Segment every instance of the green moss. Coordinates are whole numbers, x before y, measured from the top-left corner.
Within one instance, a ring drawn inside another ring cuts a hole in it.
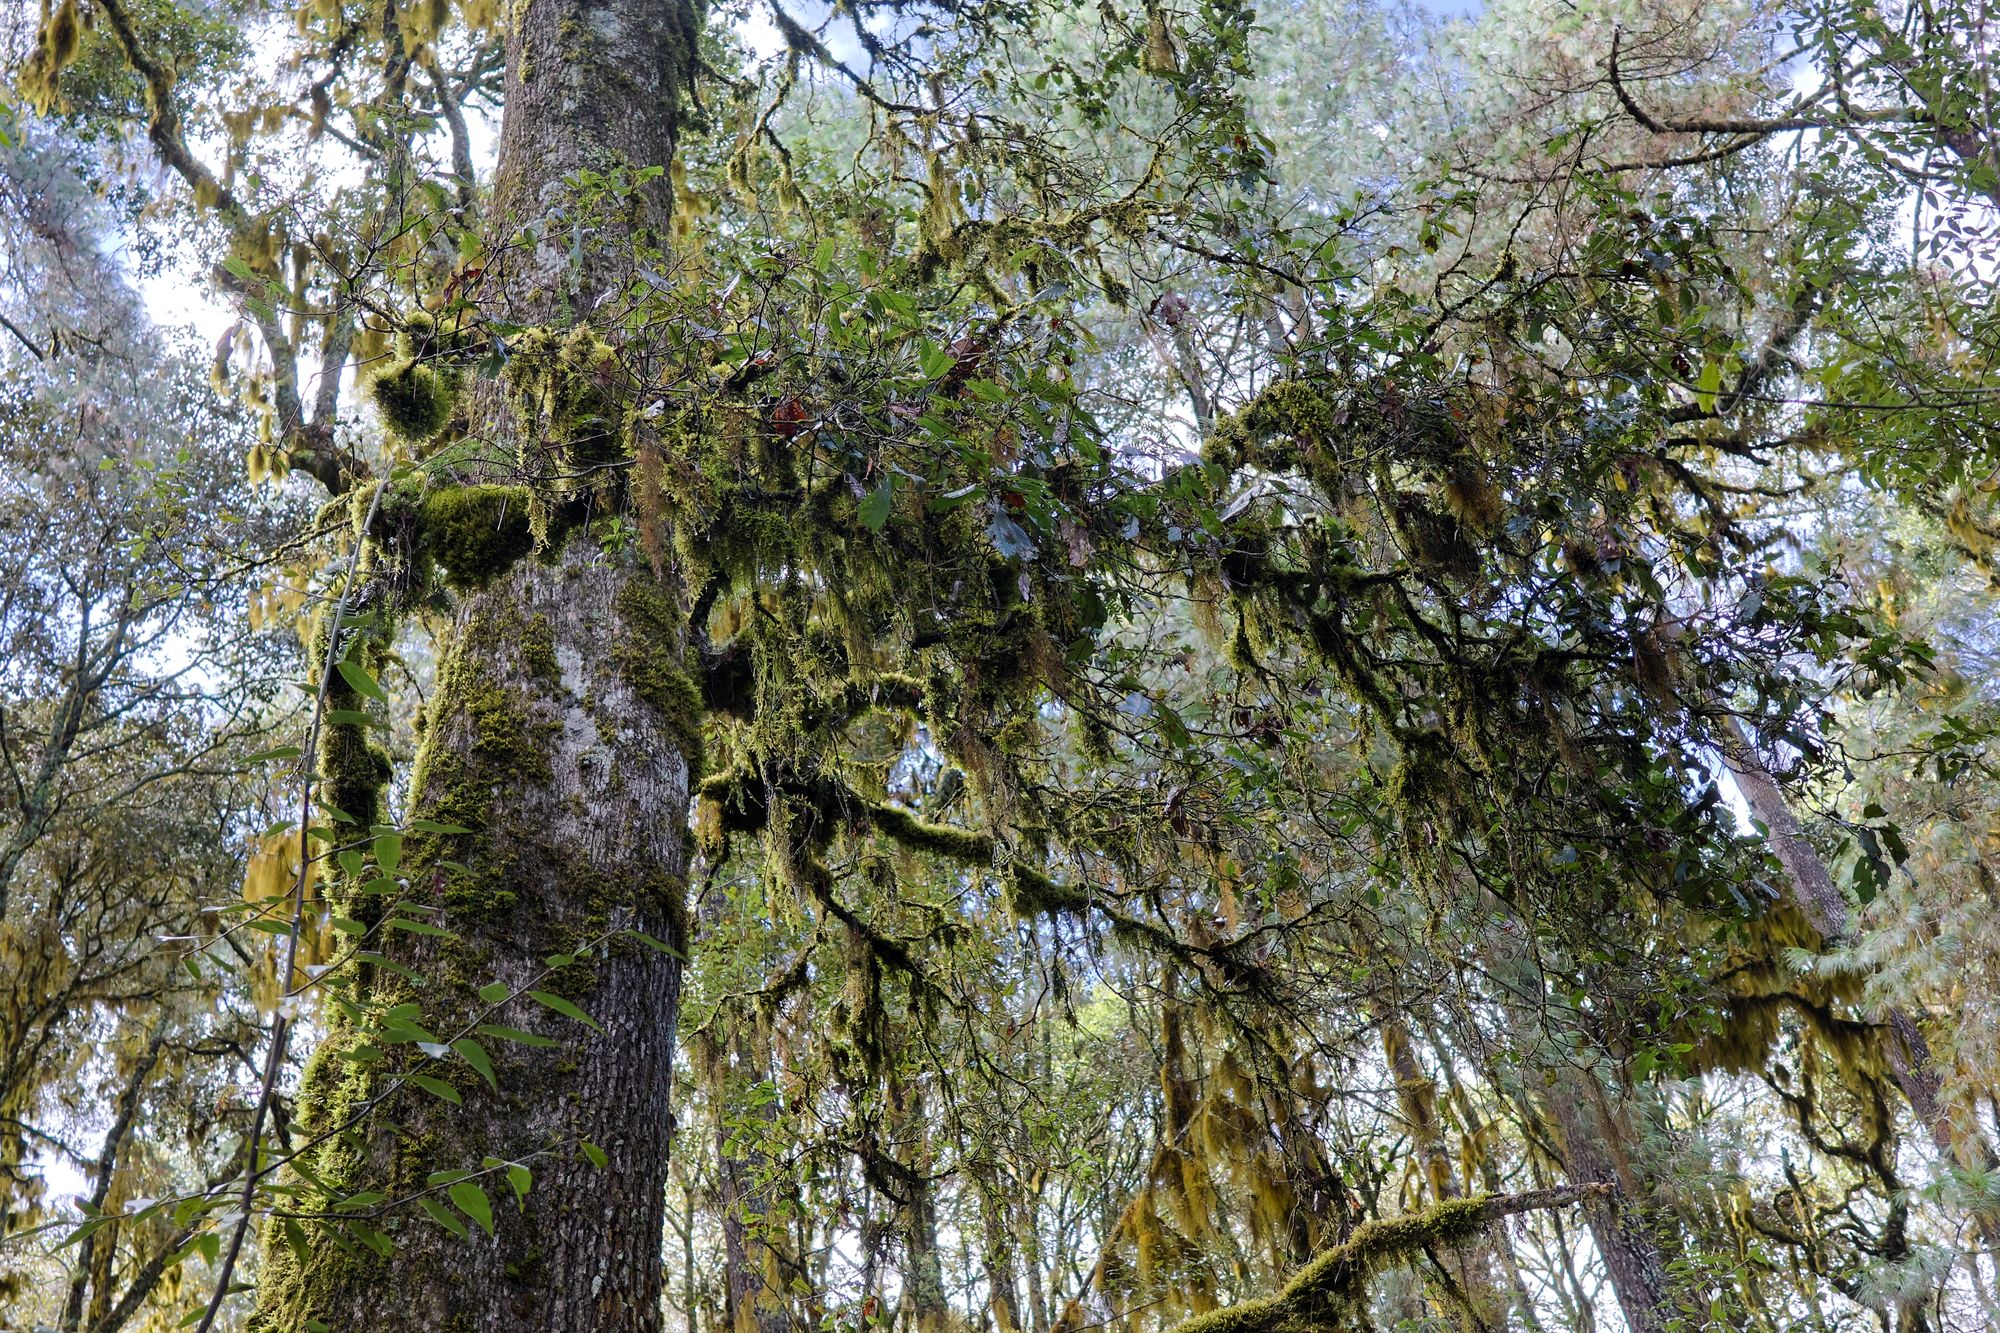
[[[420,540],[422,552],[441,570],[448,585],[463,589],[479,588],[501,575],[534,549],[528,488],[518,486],[478,485],[436,488],[423,496],[420,509]]]
[[[561,681],[561,670],[554,648],[553,626],[545,614],[538,612],[528,622],[519,643],[522,659],[532,674],[543,683],[554,685]]]
[[[1089,893],[1079,885],[1058,883],[1043,873],[1028,866],[1017,863],[1009,871],[1008,900],[1010,909],[1020,918],[1060,914],[1080,915],[1088,911],[1091,901]]]
[[[560,480],[569,486],[589,482],[585,472],[623,457],[622,418],[624,371],[615,349],[584,324],[565,331],[542,328],[525,330],[516,340],[505,373],[508,402],[521,429],[524,462],[540,470],[541,458],[531,456],[549,450],[564,475]]]
[[[1364,1223],[1342,1244],[1322,1253],[1300,1268],[1279,1293],[1199,1315],[1176,1326],[1170,1333],[1303,1333],[1340,1327],[1365,1305],[1367,1282],[1382,1269],[1426,1248],[1451,1248],[1471,1239],[1498,1216],[1489,1197],[1447,1200],[1415,1213]]]
[[[381,794],[394,769],[387,753],[367,740],[363,726],[345,724],[322,727],[318,750],[321,801],[350,817],[363,827],[381,822]]]
[[[394,770],[388,754],[370,741],[365,727],[359,724],[323,722],[319,732],[316,754],[319,801],[348,816],[364,827],[381,821],[381,795]],[[361,641],[329,646],[330,616],[322,616],[309,641],[310,658],[319,670],[327,663],[330,646],[373,674],[380,670],[387,630],[378,622]],[[325,711],[363,713],[368,703],[334,667],[326,679]]]
[[[509,608],[484,611],[469,620],[442,666],[413,782],[412,805],[429,819],[466,828],[467,834],[415,834],[404,852],[407,864],[463,863],[477,869],[451,873],[442,884],[446,911],[457,919],[490,919],[518,906],[515,866],[498,852],[488,831],[495,795],[511,785],[547,782],[553,774],[547,753],[560,724],[537,718],[515,693],[477,669],[474,663],[507,647],[533,654],[533,624]],[[552,637],[543,639],[553,660]]]
[[[483,336],[476,320],[468,314],[451,315],[442,321],[426,310],[417,309],[406,313],[396,335],[395,348],[398,356],[420,358],[461,357],[476,350]]]
[[[678,664],[684,635],[679,610],[659,583],[644,573],[633,573],[620,588],[614,600],[622,631],[614,642],[614,663],[620,675],[641,699],[653,709],[675,739],[687,763],[691,779],[698,778],[703,767],[703,700],[699,686]]]
[[[406,356],[392,361],[368,382],[367,392],[388,431],[411,445],[421,445],[439,434],[449,422],[457,404],[456,376],[448,372],[441,372],[415,358]]]
[[[1391,511],[1394,524],[1413,560],[1432,571],[1465,580],[1476,578],[1481,570],[1480,554],[1459,522],[1449,510],[1438,507],[1420,494],[1404,493],[1396,496]]]
[[[929,823],[896,806],[879,804],[869,807],[870,818],[878,830],[906,847],[973,865],[990,865],[994,852],[994,840],[991,835],[942,824]]]

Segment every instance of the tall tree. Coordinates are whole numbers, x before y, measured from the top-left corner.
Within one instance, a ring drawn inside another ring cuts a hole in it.
[[[598,941],[586,969],[554,1008],[588,1007],[590,1024],[516,1003],[515,1023],[569,1043],[561,1061],[504,1049],[466,1086],[465,1106],[441,1102],[352,1123],[396,1067],[357,1077],[337,1061],[355,1039],[336,1028],[314,1056],[299,1102],[306,1132],[332,1135],[309,1173],[338,1189],[421,1193],[440,1164],[467,1169],[492,1156],[531,1163],[533,1189],[477,1216],[490,1238],[465,1246],[443,1228],[403,1231],[394,1257],[308,1240],[274,1256],[259,1292],[259,1326],[547,1328],[658,1329],[661,1317],[663,1217],[688,862],[685,832],[691,780],[699,770],[698,695],[682,669],[684,588],[660,585],[634,554],[608,558],[580,519],[564,512],[540,559],[517,559],[462,603],[450,632],[412,783],[416,817],[471,831],[425,835],[409,849],[413,864],[435,871],[445,936],[418,937],[364,983],[356,1002],[382,1008],[419,993],[430,1024],[460,1033],[484,1011],[472,988],[497,986],[508,996],[537,992],[549,959]],[[616,328],[594,329],[590,318],[629,273],[633,248],[668,222],[664,180],[693,73],[699,22],[692,6],[616,0],[536,0],[513,13],[506,37],[507,86],[489,244],[490,317],[552,342],[540,383],[472,405],[474,430],[517,449],[524,466],[575,476],[628,410]],[[354,726],[332,728],[323,773],[335,803],[372,824],[379,815],[373,754]],[[418,500],[434,514],[473,495],[444,482]],[[459,984],[450,999],[411,990],[406,969]],[[526,525],[528,500],[492,521]],[[586,248],[567,244],[577,228],[589,229]],[[643,933],[662,948],[616,937]],[[386,615],[389,592],[369,589]],[[589,509],[595,490],[568,501]]]

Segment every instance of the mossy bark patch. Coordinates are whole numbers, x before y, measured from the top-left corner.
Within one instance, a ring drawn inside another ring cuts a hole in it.
[[[530,498],[526,487],[498,485],[442,487],[425,494],[421,503],[421,549],[441,572],[447,585],[461,589],[477,589],[496,579],[533,551],[536,542],[530,524]]]
[[[691,773],[698,778],[702,769],[702,723],[705,707],[701,687],[681,666],[685,637],[680,612],[661,585],[642,574],[634,574],[619,591],[615,605],[620,624],[612,655],[619,674],[632,691],[651,708],[659,721],[679,742]]]
[[[451,1082],[463,1105],[407,1090],[319,1149],[308,1166],[330,1191],[379,1190],[396,1199],[421,1193],[431,1171],[476,1168],[487,1157],[533,1161],[533,1187],[522,1209],[494,1189],[494,1236],[458,1240],[411,1207],[372,1222],[397,1245],[389,1261],[330,1222],[302,1222],[297,1251],[274,1231],[256,1328],[288,1333],[314,1318],[336,1328],[441,1329],[475,1311],[471,1327],[653,1329],[658,1258],[680,962],[624,935],[631,930],[683,948],[689,770],[679,724],[653,705],[619,665],[619,645],[633,635],[620,594],[643,573],[609,564],[579,536],[552,562],[521,560],[489,587],[464,599],[434,691],[413,789],[413,815],[468,831],[413,834],[402,850],[411,899],[446,909],[427,916],[452,932],[444,937],[387,932],[379,946],[392,963],[360,974],[351,999],[368,1010],[421,1001],[415,1021],[440,1034],[489,1021],[556,1041],[551,1050],[482,1038],[498,1087],[451,1054],[432,1061],[422,1072]],[[364,1065],[352,1063],[356,1029],[340,1022],[313,1059],[298,1104],[309,1133],[337,1125],[425,1057],[413,1044],[387,1044]],[[565,996],[601,1025],[594,1029],[523,999],[489,1010],[476,991],[496,981],[516,996],[533,989]],[[549,972],[545,959],[593,945],[588,962]],[[611,1159],[599,1170],[576,1145],[597,1144]],[[639,1293],[616,1310],[605,1306],[605,1292]]]

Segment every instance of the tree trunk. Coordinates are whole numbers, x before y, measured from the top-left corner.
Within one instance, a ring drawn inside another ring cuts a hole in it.
[[[938,1239],[936,1200],[930,1175],[929,1133],[922,1090],[891,1079],[890,1106],[895,1143],[887,1150],[893,1161],[897,1230],[904,1246],[903,1301],[907,1327],[917,1333],[942,1333],[950,1318]],[[908,1153],[907,1160],[900,1158],[899,1151]]]
[[[1375,1005],[1384,1058],[1395,1081],[1398,1108],[1412,1138],[1412,1147],[1423,1172],[1426,1188],[1424,1203],[1434,1204],[1464,1197],[1437,1107],[1435,1086],[1418,1059],[1409,1025],[1395,1005],[1383,999]],[[1492,1242],[1483,1232],[1458,1249],[1439,1255],[1439,1260],[1459,1286],[1469,1306],[1462,1322],[1477,1330],[1505,1326],[1507,1302],[1499,1288]]]
[[[1566,1173],[1572,1182],[1617,1183],[1616,1194],[1588,1198],[1583,1205],[1584,1216],[1630,1333],[1663,1333],[1670,1313],[1666,1267],[1658,1241],[1648,1228],[1629,1172],[1620,1170],[1619,1156],[1610,1145],[1610,1132],[1592,1074],[1567,1069],[1542,1105],[1559,1133]]]
[[[681,103],[693,74],[699,21],[691,0],[529,0],[517,9],[507,46],[504,111],[492,213],[496,246],[526,227],[524,249],[496,255],[500,302],[517,322],[581,323],[634,267],[631,242],[657,233],[667,221],[671,196],[663,173],[641,183],[637,173],[670,165],[676,144]],[[623,176],[630,191],[612,199],[596,199],[578,182]]]
[[[459,1088],[463,1107],[408,1089],[314,1151],[308,1169],[337,1190],[382,1190],[393,1200],[424,1192],[431,1171],[478,1169],[488,1156],[528,1165],[534,1186],[517,1207],[502,1171],[480,1178],[493,1201],[493,1233],[460,1240],[407,1207],[373,1222],[397,1243],[393,1258],[356,1244],[333,1225],[308,1227],[288,1245],[272,1229],[257,1328],[292,1333],[312,1317],[337,1330],[583,1329],[650,1333],[660,1327],[664,1191],[671,1124],[669,1093],[681,975],[679,962],[627,937],[613,939],[577,965],[545,974],[545,960],[610,932],[639,931],[681,948],[689,776],[686,719],[664,713],[621,665],[674,654],[644,610],[662,595],[643,574],[594,563],[584,542],[573,541],[560,564],[526,561],[462,608],[434,697],[414,790],[415,814],[473,832],[412,837],[406,870],[429,883],[453,938],[387,933],[384,951],[425,980],[421,986],[384,967],[362,977],[361,998],[374,1003],[423,1002],[422,1024],[446,1036],[481,1015],[472,991],[489,983],[561,993],[603,1025],[598,1033],[523,998],[510,1001],[492,1020],[557,1039],[563,1049],[537,1049],[487,1037],[497,1089],[455,1060],[426,1067]],[[351,1120],[415,1055],[360,1066],[344,1062],[359,1039],[342,1023],[315,1054],[299,1096],[308,1131],[322,1134]],[[443,860],[464,863],[463,873],[431,868]],[[601,1169],[586,1160],[597,1149],[609,1159]]]
[[[733,1061],[718,1048],[703,1062],[712,1074],[710,1098],[716,1109],[717,1199],[724,1242],[725,1265],[724,1286],[726,1324],[735,1333],[782,1333],[793,1324],[789,1311],[787,1266],[781,1246],[786,1233],[784,1211],[777,1209],[768,1153],[745,1121],[773,1130],[779,1110],[774,1101],[758,1101],[745,1113],[737,1100],[745,1083],[759,1084],[770,1071],[769,1046],[753,1015],[733,1015],[734,1032],[726,1039],[734,1053]],[[732,1068],[741,1076],[732,1080]]]
[[[989,1301],[995,1333],[1023,1333],[1019,1302],[1019,1286],[1014,1240],[1009,1223],[1007,1197],[997,1171],[986,1163],[977,1169],[972,1180],[980,1198],[982,1262],[989,1289]]]
[[[313,1318],[336,1330],[578,1330],[649,1333],[661,1327],[663,1204],[672,1120],[668,1107],[682,964],[620,932],[637,931],[683,948],[689,788],[697,762],[698,694],[677,669],[684,656],[677,595],[577,530],[537,559],[523,559],[461,605],[432,703],[413,787],[413,814],[472,832],[413,836],[402,860],[413,898],[439,900],[448,936],[387,932],[380,947],[399,967],[364,968],[352,994],[366,1005],[422,1004],[420,1022],[445,1039],[481,1018],[559,1040],[562,1049],[540,1049],[485,1035],[497,1088],[458,1059],[437,1058],[423,1071],[455,1085],[462,1107],[412,1089],[369,1107],[416,1058],[414,1046],[393,1046],[377,1064],[354,1064],[355,1027],[338,1017],[304,1077],[299,1102],[304,1129],[327,1137],[305,1164],[333,1189],[383,1190],[389,1201],[360,1217],[395,1243],[392,1257],[347,1223],[305,1219],[269,1227],[256,1328],[292,1333]],[[632,250],[667,219],[665,185],[699,24],[685,0],[525,0],[512,11],[506,57],[506,97],[483,306],[516,324],[583,324],[633,263]],[[517,1207],[504,1167],[477,1177],[492,1201],[492,1229],[460,1240],[407,1204],[439,1169],[479,1170],[488,1157],[527,1165],[534,1183]],[[472,992],[488,983],[555,993],[592,1014],[601,1032],[519,997],[487,1016]],[[490,400],[474,407],[495,439],[521,430]],[[544,961],[605,939],[580,963],[550,971]],[[350,885],[347,915],[369,919]],[[589,176],[616,187],[591,197]]]
[[[1504,1005],[1516,1022],[1518,1050],[1545,1052],[1532,1065],[1549,1079],[1545,1088],[1522,1093],[1530,1114],[1554,1129],[1566,1176],[1574,1184],[1612,1184],[1614,1192],[1587,1197],[1582,1211],[1630,1333],[1663,1333],[1671,1314],[1665,1253],[1645,1214],[1644,1191],[1616,1138],[1617,1129],[1596,1072],[1575,1066],[1564,1054],[1569,1043],[1546,1029],[1544,1005],[1552,1003],[1533,959],[1533,936],[1526,923],[1504,904],[1496,904],[1496,928],[1486,941],[1493,973],[1501,987]]]
[[[1847,900],[1793,812],[1783,792],[1759,760],[1740,722],[1726,715],[1722,724],[1724,758],[1753,815],[1766,826],[1768,840],[1791,884],[1795,901],[1829,948],[1847,941],[1851,928]],[[1996,1157],[1980,1126],[1971,1114],[1958,1114],[1941,1099],[1941,1083],[1929,1042],[1913,1017],[1900,1007],[1890,1006],[1887,1011],[1889,1072],[1941,1157],[1971,1172],[1985,1174],[1995,1169]],[[1983,1209],[1975,1218],[1988,1245],[2000,1244],[2000,1218]]]

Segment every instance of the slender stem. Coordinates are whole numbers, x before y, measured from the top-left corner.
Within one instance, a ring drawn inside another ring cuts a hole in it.
[[[274,1020],[272,1037],[248,1141],[242,1198],[214,1289],[196,1333],[211,1333],[229,1288],[247,1231],[260,1173],[257,1168],[261,1135],[274,1098],[288,1043],[290,1020],[283,1006],[289,1002],[302,925],[307,878],[312,864],[309,848],[317,741],[335,664],[341,629],[351,595],[360,556],[389,482],[386,476],[376,487],[343,576],[342,591],[335,605],[305,747],[299,823],[298,868],[293,888],[291,917],[286,938],[282,999]]]

